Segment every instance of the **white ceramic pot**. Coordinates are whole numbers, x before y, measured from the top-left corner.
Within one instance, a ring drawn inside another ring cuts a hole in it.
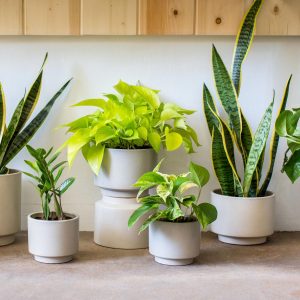
[[[234,197],[222,195],[220,190],[216,190],[211,193],[211,203],[218,209],[218,219],[211,224],[211,231],[219,235],[218,236],[219,240],[225,243],[241,245],[252,245],[264,243],[266,242],[268,236],[272,235],[274,231],[274,215],[275,197],[273,193],[267,191],[267,196],[263,197]]]
[[[72,214],[65,214],[72,219],[53,221],[49,221],[38,219],[37,218],[41,216],[41,213],[33,213],[28,216],[28,243],[29,251],[34,257],[36,261],[44,263],[64,263],[70,261],[78,251],[79,245],[79,217]]]
[[[94,242],[99,245],[112,248],[131,249],[148,248],[148,232],[146,231],[138,234],[140,227],[145,219],[141,218],[132,228],[128,228],[128,220],[131,215],[140,205],[137,203],[136,198],[120,198],[105,196],[103,196],[102,200],[96,202],[95,207]]]
[[[0,175],[0,189],[1,193],[0,198],[0,246],[7,245],[13,243],[15,239],[15,234],[20,231],[20,224],[21,190],[21,172],[16,170],[10,170],[10,173],[5,175]]]
[[[132,186],[139,177],[146,172],[152,171],[156,163],[156,152],[152,149],[135,149],[131,150],[121,149],[109,149],[108,147],[105,151],[101,168],[99,175],[95,177],[95,184],[101,188],[104,195],[115,197],[135,197],[137,193],[138,189]]]
[[[200,250],[200,241],[201,235],[200,224],[196,221],[192,222],[178,223],[160,221],[156,221],[149,225],[149,252],[155,257],[155,261],[162,264],[171,265],[187,265],[193,263],[194,259],[199,256]]]

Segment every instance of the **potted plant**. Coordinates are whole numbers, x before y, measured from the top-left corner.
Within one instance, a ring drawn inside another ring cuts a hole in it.
[[[152,170],[156,163],[156,155],[162,147],[171,152],[183,145],[189,154],[193,151],[193,143],[199,145],[195,131],[186,123],[186,115],[191,115],[194,111],[182,108],[175,104],[161,102],[157,91],[141,85],[132,85],[121,81],[113,88],[118,92],[114,94],[106,94],[100,99],[89,99],[82,101],[74,106],[94,106],[98,109],[93,113],[80,118],[66,125],[72,135],[64,144],[68,149],[68,161],[71,166],[74,159],[80,150],[91,168],[95,175],[95,184],[100,187],[104,197],[95,203],[95,220],[94,241],[98,244],[109,247],[130,249],[135,248],[145,248],[148,244],[147,233],[137,236],[138,224],[129,231],[127,227],[127,219],[137,207],[136,198],[138,189],[133,185],[142,174]]]
[[[180,175],[166,174],[159,172],[160,162],[152,172],[148,172],[141,176],[135,184],[135,186],[140,188],[138,195],[138,199],[140,206],[131,216],[128,222],[129,227],[133,226],[142,216],[147,215],[148,217],[143,223],[140,228],[140,232],[149,227],[149,251],[155,257],[155,261],[162,264],[173,265],[184,265],[191,264],[195,257],[199,256],[200,246],[200,223],[203,229],[217,218],[217,212],[214,206],[208,203],[199,203],[200,194],[202,189],[209,180],[209,172],[203,167],[191,162],[189,168],[189,172]],[[155,188],[157,193],[140,197],[148,188]],[[188,193],[192,187],[199,190],[196,195]]]
[[[66,179],[60,184],[59,183],[62,174],[65,167],[66,161],[56,162],[60,152],[52,154],[52,148],[47,151],[42,148],[35,149],[27,144],[27,150],[34,159],[34,161],[29,161],[25,160],[26,163],[35,173],[22,172],[35,180],[41,198],[42,212],[33,213],[28,216],[28,241],[29,251],[34,257],[36,261],[44,263],[63,263],[72,260],[74,254],[78,253],[79,239],[79,217],[74,214],[64,212],[62,206],[62,196],[76,180],[73,177]],[[51,205],[53,208],[51,211]]]
[[[285,156],[282,169],[282,172],[285,172],[293,184],[300,176],[300,131],[299,124],[300,112],[300,108],[288,110],[282,112],[279,116],[276,121],[276,133],[282,137],[286,138],[287,142],[288,148],[285,153]]]
[[[265,155],[266,144],[271,126],[274,97],[264,114],[255,134],[252,135],[250,127],[242,110],[239,103],[239,96],[241,81],[241,72],[242,64],[249,50],[254,34],[256,18],[262,4],[262,0],[255,0],[246,15],[237,38],[231,75],[227,70],[218,52],[214,46],[212,50],[212,61],[214,78],[220,101],[228,117],[228,123],[221,118],[211,94],[204,83],[203,98],[204,110],[209,130],[212,137],[212,154],[213,166],[221,188],[212,192],[212,204],[216,206],[220,216],[211,226],[212,231],[218,234],[219,240],[226,243],[246,245],[264,243],[267,237],[273,233],[274,207],[275,198],[273,193],[267,190],[271,179],[278,145],[279,136],[274,132],[270,147],[270,162],[265,179],[261,178]],[[238,174],[236,163],[236,152],[240,153],[244,168],[243,177]],[[283,111],[287,101],[291,77],[288,81],[279,111]]]
[[[1,83],[0,86],[0,189],[2,192],[0,199],[0,246],[7,245],[14,242],[16,233],[20,230],[20,217],[21,195],[21,172],[17,170],[8,168],[8,165],[11,161],[19,152],[31,139],[47,117],[52,107],[57,99],[68,85],[70,81],[66,82],[39,113],[29,122],[28,122],[39,99],[41,88],[43,73],[43,68],[47,58],[47,54],[41,69],[36,79],[30,89],[21,99],[12,115],[10,122],[6,124],[6,103]]]

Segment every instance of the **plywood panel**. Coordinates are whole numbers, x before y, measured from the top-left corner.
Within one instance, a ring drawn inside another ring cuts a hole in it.
[[[240,22],[242,21],[245,9],[245,4],[243,0],[196,0],[196,18],[195,33],[198,35],[233,35],[237,34],[239,27]]]
[[[23,32],[23,5],[22,0],[0,0],[0,35],[21,35]]]
[[[76,35],[80,33],[80,0],[24,0],[25,10],[25,34],[30,35]]]
[[[257,29],[256,31],[257,35],[286,35],[291,36],[296,35],[300,35],[300,0],[266,0],[263,4],[261,11],[258,17],[257,25]],[[251,0],[246,0],[250,6]]]
[[[190,35],[194,34],[195,8],[195,0],[139,0],[139,34],[146,35]]]
[[[137,32],[137,0],[82,0],[82,34],[93,35],[135,35]]]

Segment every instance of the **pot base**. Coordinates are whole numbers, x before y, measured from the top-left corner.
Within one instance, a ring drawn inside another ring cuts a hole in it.
[[[0,236],[0,246],[4,246],[14,243],[15,239],[15,235],[13,233],[12,235]]]
[[[192,264],[194,260],[193,258],[185,259],[170,259],[158,257],[155,257],[155,261],[158,263],[166,265],[175,266],[180,266]]]
[[[222,235],[218,235],[218,240],[224,243],[236,245],[256,245],[265,243],[267,241],[267,237],[248,238],[232,237]]]
[[[34,254],[34,259],[38,262],[48,264],[56,264],[65,263],[71,261],[73,258],[73,256],[54,257],[46,257],[35,255]]]

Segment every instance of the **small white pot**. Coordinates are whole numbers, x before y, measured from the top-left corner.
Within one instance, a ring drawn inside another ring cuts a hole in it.
[[[0,198],[0,246],[8,245],[14,242],[15,238],[15,234],[20,231],[20,221],[21,199],[21,172],[17,170],[10,170],[10,174],[0,175],[0,189],[1,193]]]
[[[211,231],[217,234],[220,241],[231,244],[244,245],[252,245],[265,243],[268,236],[272,235],[274,231],[274,215],[275,197],[272,192],[267,192],[267,196],[263,197],[234,197],[222,195],[220,190],[216,190],[211,193],[211,203],[218,209],[218,219],[211,224]]]
[[[94,183],[101,188],[104,195],[115,197],[135,197],[139,189],[133,186],[133,185],[141,175],[147,172],[152,171],[156,163],[156,152],[152,149],[135,149],[131,150],[121,149],[113,149],[107,148],[105,151],[101,168],[99,175],[95,177]]]
[[[70,261],[78,251],[79,245],[79,216],[71,214],[65,214],[72,219],[51,221],[36,219],[42,215],[41,213],[33,213],[28,216],[28,243],[29,251],[34,257],[36,261],[44,263],[64,263]]]
[[[197,221],[181,223],[176,223],[161,221],[156,221],[150,224],[149,229],[149,251],[155,258],[156,262],[167,265],[187,265],[193,263],[194,259],[199,256],[200,250],[200,244],[201,234],[200,225]]]

